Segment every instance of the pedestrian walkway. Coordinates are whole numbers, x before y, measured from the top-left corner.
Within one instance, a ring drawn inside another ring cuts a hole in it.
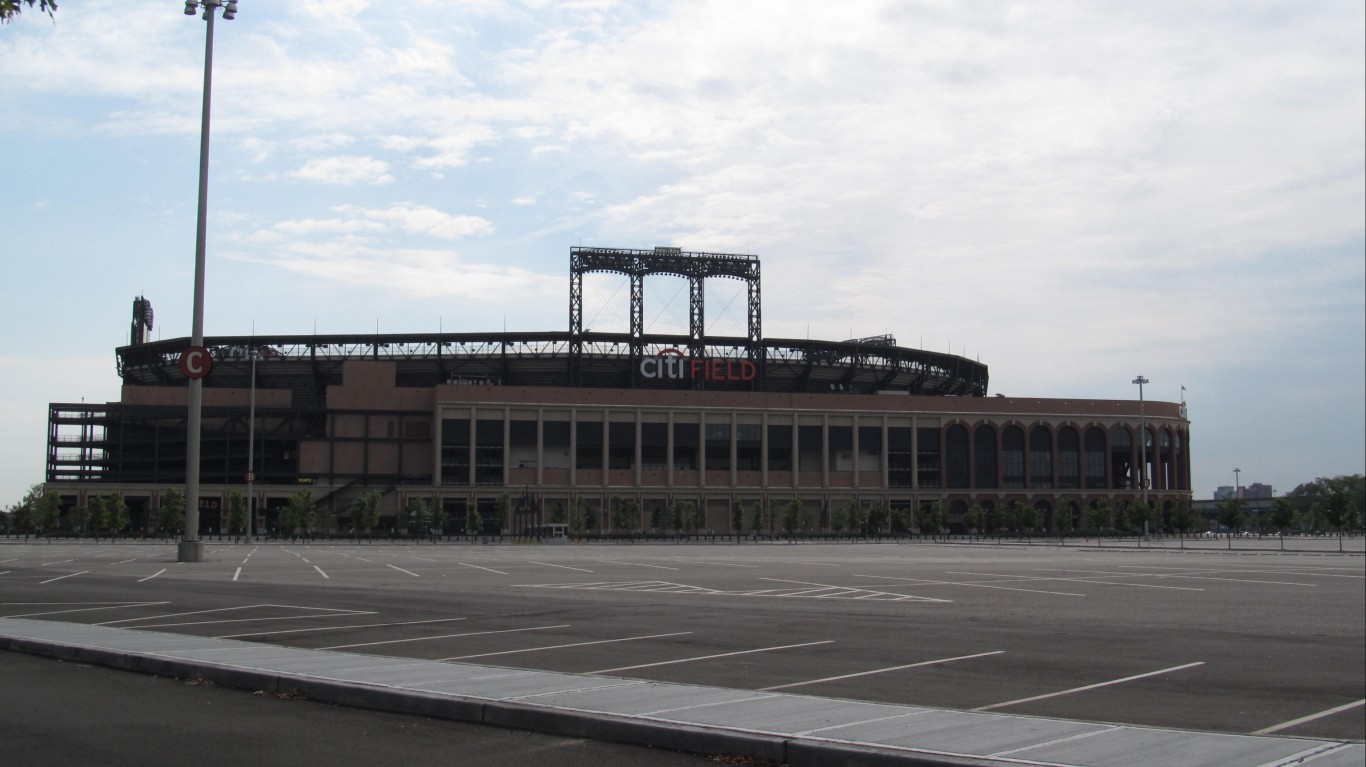
[[[285,647],[249,642],[58,622],[0,618],[0,648],[166,676],[200,677],[222,685],[278,693],[296,691],[315,701],[578,737],[712,754],[749,755],[797,767],[834,764],[994,767],[1030,765],[1040,767],[1290,767],[1359,767],[1366,762],[1366,745],[1328,740],[1206,733],[842,700],[792,694],[720,688]]]

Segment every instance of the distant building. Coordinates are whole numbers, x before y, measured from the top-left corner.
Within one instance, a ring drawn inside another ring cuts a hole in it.
[[[1274,491],[1272,486],[1260,483],[1254,483],[1243,488],[1243,499],[1254,500],[1269,499],[1273,497]]]

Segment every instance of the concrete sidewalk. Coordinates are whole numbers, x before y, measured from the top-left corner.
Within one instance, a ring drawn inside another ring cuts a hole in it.
[[[616,677],[571,674],[283,647],[257,643],[50,621],[0,618],[0,648],[164,676],[204,678],[226,686],[274,692],[296,690],[311,699],[343,705],[577,737],[710,754],[745,754],[791,765],[864,765],[1106,767],[1285,767],[1307,763],[1316,767],[1358,767],[1366,762],[1366,746],[1341,741],[1207,733],[893,705],[786,694],[654,682]]]

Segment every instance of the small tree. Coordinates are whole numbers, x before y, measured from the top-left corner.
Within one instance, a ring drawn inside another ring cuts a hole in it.
[[[425,536],[430,534],[431,520],[431,510],[430,503],[426,498],[409,497],[405,510],[408,521],[408,529],[410,534],[416,533]]]
[[[898,507],[890,510],[890,520],[891,530],[893,534],[903,534],[909,531],[912,523],[912,515],[910,509],[906,507]]]
[[[1040,517],[1039,510],[1031,504],[1025,503],[1021,505],[1019,512],[1019,520],[1022,533],[1032,533],[1036,528],[1040,526]]]
[[[983,532],[985,512],[983,507],[979,504],[975,503],[967,509],[964,515],[964,526],[970,531],[976,530],[979,534]]]
[[[291,496],[289,501],[282,514],[282,526],[287,535],[295,537],[306,537],[315,520],[315,513],[311,491],[307,488],[303,488]]]
[[[629,502],[618,494],[613,494],[609,500],[609,520],[613,532],[630,532],[634,526],[631,522],[629,511]]]
[[[889,513],[887,507],[880,500],[873,503],[869,509],[868,514],[868,523],[870,531],[880,535],[889,522]]]
[[[751,506],[750,527],[751,532],[756,538],[763,528],[763,507],[761,502],[757,501]]]
[[[476,504],[467,503],[465,518],[465,532],[466,536],[474,536],[483,534],[483,523]]]
[[[1061,541],[1073,528],[1073,516],[1076,506],[1076,502],[1072,500],[1065,500],[1054,510],[1053,517],[1053,531]]]
[[[1100,499],[1093,504],[1088,511],[1088,527],[1095,532],[1098,536],[1103,529],[1109,525],[1113,510],[1108,501],[1104,499]]]
[[[802,529],[803,515],[803,504],[800,498],[794,495],[784,504],[782,511],[782,524],[784,532],[790,535]]]
[[[1243,501],[1235,497],[1226,499],[1219,504],[1218,522],[1227,529],[1229,540],[1228,547],[1231,548],[1231,542],[1234,535],[1243,522]]]
[[[869,517],[868,510],[863,507],[856,501],[850,501],[845,505],[846,521],[846,526],[851,533],[862,534],[866,535],[868,530],[869,522]]]
[[[928,534],[933,535],[940,535],[945,526],[945,513],[943,501],[935,500],[930,503],[922,515],[922,530]]]
[[[76,505],[69,511],[69,520],[73,530],[79,532],[84,533],[89,531],[89,511],[88,506]]]
[[[240,491],[233,490],[229,492],[227,497],[228,517],[228,526],[230,530],[246,532],[248,517],[246,498]]]
[[[1284,548],[1284,537],[1286,530],[1294,524],[1295,512],[1290,502],[1283,498],[1276,498],[1268,514],[1268,522],[1277,530],[1281,542],[1279,547]]]
[[[448,514],[445,509],[444,502],[439,492],[432,500],[431,507],[431,525],[437,532],[437,536],[444,536],[448,519]]]
[[[743,531],[744,519],[744,511],[743,504],[737,499],[732,502],[730,525],[732,533],[738,534]]]
[[[97,539],[100,532],[104,531],[106,524],[106,519],[105,504],[100,496],[89,497],[87,503],[87,507],[88,529],[96,534]]]
[[[154,522],[156,529],[164,532],[169,536],[183,527],[185,502],[185,495],[179,488],[173,487],[167,489],[162,495]]]
[[[379,525],[379,504],[381,497],[380,491],[372,489],[367,491],[353,501],[348,507],[348,511],[352,527],[357,531],[366,535]]]
[[[55,490],[48,490],[37,499],[36,506],[38,523],[49,536],[60,528],[61,508],[61,497]]]
[[[121,494],[114,492],[103,495],[103,503],[105,511],[105,520],[107,528],[112,535],[118,535],[127,525],[129,521],[129,512],[128,507]]]
[[[570,524],[573,534],[578,537],[585,535],[590,525],[590,508],[587,499],[583,497],[579,497],[574,500],[570,513]]]
[[[1179,534],[1182,548],[1184,546],[1184,535],[1197,525],[1198,517],[1193,510],[1189,501],[1185,499],[1178,500],[1173,509],[1172,524]]]
[[[495,507],[498,520],[499,532],[511,528],[510,514],[512,507],[512,503],[510,494],[505,492],[497,498]]]

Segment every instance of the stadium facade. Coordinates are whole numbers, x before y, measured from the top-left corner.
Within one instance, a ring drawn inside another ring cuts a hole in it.
[[[487,531],[519,533],[562,519],[566,508],[584,502],[598,531],[649,532],[672,503],[689,500],[700,512],[700,529],[732,533],[734,505],[770,507],[798,497],[814,521],[847,504],[912,510],[940,500],[954,529],[974,503],[991,512],[1017,501],[1037,509],[1046,527],[1058,510],[1149,499],[1169,517],[1174,504],[1191,498],[1189,422],[1179,402],[987,397],[987,366],[961,357],[901,347],[889,336],[838,341],[763,338],[761,329],[759,260],[754,256],[574,247],[572,251],[568,332],[216,337],[205,339],[215,363],[205,380],[201,456],[201,533],[225,532],[227,494],[247,491],[249,472],[258,530],[276,529],[279,511],[301,488],[308,488],[325,523],[346,529],[348,508],[363,492],[380,490],[383,527],[404,527],[399,514],[411,498],[439,500],[448,515],[447,532],[463,533],[468,509],[477,510]],[[188,381],[180,360],[190,340],[149,341],[150,303],[136,300],[130,344],[115,350],[123,389],[118,403],[50,405],[46,482],[72,507],[109,492],[119,492],[131,508],[133,529],[146,524],[166,490],[185,484]],[[583,277],[596,271],[627,275],[631,286],[630,330],[622,334],[583,329]],[[645,334],[643,281],[652,274],[687,278],[690,287],[689,334]],[[708,337],[704,332],[705,280],[718,277],[744,280],[749,288],[746,337]],[[614,520],[608,510],[616,498],[628,500],[631,518]]]

